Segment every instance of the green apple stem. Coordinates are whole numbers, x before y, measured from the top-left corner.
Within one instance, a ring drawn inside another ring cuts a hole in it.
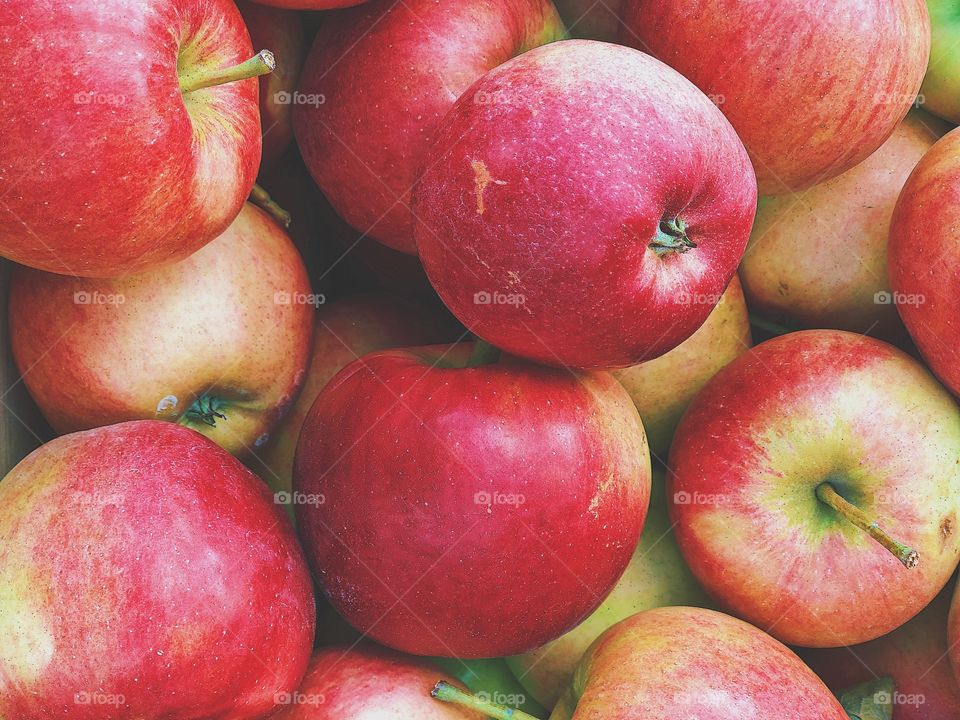
[[[476,367],[484,365],[496,363],[500,356],[500,350],[494,346],[477,337],[472,352],[467,362],[467,367]]]
[[[434,687],[431,692],[432,697],[441,701],[463,706],[478,711],[495,720],[540,720],[535,717],[520,710],[490,702],[478,696],[463,691],[441,679]]]
[[[216,419],[226,420],[227,416],[220,411],[222,404],[219,399],[205,394],[200,394],[186,413],[185,418],[194,420],[198,420],[211,427],[216,427]]]
[[[273,71],[276,67],[275,57],[270,50],[262,50],[252,58],[240,64],[224,68],[212,69],[203,68],[187,73],[180,77],[180,87],[182,92],[186,93],[201,89],[267,74]]]
[[[873,520],[859,508],[840,496],[829,482],[824,482],[817,486],[816,491],[817,498],[832,508],[849,522],[866,532],[874,539],[893,554],[907,569],[916,568],[919,564],[919,554],[911,548],[893,539]]]
[[[262,187],[255,183],[249,197],[250,201],[272,216],[282,227],[289,228],[292,219],[290,213],[280,207]]]
[[[698,246],[687,236],[685,223],[679,216],[669,220],[661,220],[658,226],[656,235],[649,245],[659,257],[661,257],[672,252],[676,252],[682,254]]]

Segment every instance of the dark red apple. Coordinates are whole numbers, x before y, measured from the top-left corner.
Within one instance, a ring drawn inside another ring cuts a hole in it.
[[[497,68],[468,90],[442,123],[413,199],[418,247],[426,272],[446,305],[474,333],[505,351],[542,363],[583,368],[624,367],[660,356],[691,336],[705,320],[730,281],[745,248],[756,206],[756,186],[747,154],[726,119],[706,97],[679,74],[647,55],[625,47],[592,41],[570,40],[535,49]],[[712,302],[690,303],[693,297],[713,298]]]
[[[316,577],[331,602],[349,622],[376,641],[412,654],[473,658],[502,656],[529,651],[566,631],[599,605],[627,566],[643,525],[650,491],[650,460],[639,416],[627,393],[609,373],[576,374],[511,360],[468,367],[468,345],[376,352],[349,365],[322,390],[304,423],[296,454],[293,486],[303,500],[294,507],[301,536]]]
[[[238,720],[263,718],[275,708],[275,694],[294,691],[306,670],[314,635],[314,601],[307,566],[288,521],[258,478],[218,446],[190,429],[158,421],[135,421],[59,437],[30,454],[0,484],[0,717],[12,720],[47,720],[56,716],[78,720],[197,720]]]

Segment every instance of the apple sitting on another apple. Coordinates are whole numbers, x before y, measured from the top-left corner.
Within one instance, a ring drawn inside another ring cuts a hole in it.
[[[955,124],[960,123],[960,18],[955,0],[927,0],[932,29],[932,37],[930,61],[920,91],[921,96],[925,109]]]
[[[923,0],[768,0],[764,2],[734,2],[730,0],[624,0],[622,42],[648,52],[675,68],[715,100],[738,133],[754,161],[761,196],[795,192],[840,174],[867,158],[887,139],[912,106],[927,66],[930,44],[930,21]]]
[[[613,43],[617,43],[622,21],[620,16],[623,0],[555,0],[555,4],[560,15],[573,37],[596,40]]]
[[[920,159],[950,127],[941,120],[920,110],[912,110],[885,143],[865,161],[837,177],[802,192],[760,199],[752,237],[739,270],[752,311],[772,319],[806,327],[834,328],[875,335],[888,340],[901,340],[906,337],[887,278],[887,247],[891,216],[903,185]]]
[[[315,300],[297,251],[282,229],[261,210],[247,203],[233,224],[219,238],[176,265],[122,278],[97,280],[56,275],[21,267],[15,271],[11,287],[9,317],[13,352],[27,387],[51,426],[60,434],[130,419],[165,419],[187,424],[240,457],[266,442],[270,432],[294,402],[308,363]]]
[[[482,346],[464,345],[375,352],[347,366],[321,392],[304,422],[295,458],[294,487],[302,499],[294,506],[302,540],[318,582],[334,606],[350,623],[376,641],[411,654],[479,658],[525,653],[561,635],[600,604],[626,567],[638,541],[649,499],[650,462],[640,419],[628,395],[609,373],[576,374],[510,360],[489,364]]]
[[[4,111],[0,115],[0,255],[36,268],[71,275],[103,277],[136,273],[183,259],[221,234],[238,214],[255,181],[261,149],[256,80],[247,79],[271,71],[274,62],[268,52],[255,56],[241,15],[231,0],[77,0],[67,3],[8,0],[0,4],[0,81],[5,89]]]
[[[960,411],[951,395],[918,362],[892,346],[865,336],[833,330],[813,330],[788,334],[760,344],[716,374],[689,407],[678,428],[670,453],[671,514],[680,548],[692,571],[716,600],[784,642],[808,647],[836,647],[869,641],[902,625],[929,603],[951,577],[960,556],[958,517],[960,498]]]
[[[0,712],[0,717],[19,720],[136,718],[140,720],[253,720],[273,711],[275,694],[294,691],[306,670],[314,635],[314,604],[310,574],[292,529],[257,477],[211,441],[186,428],[157,421],[135,421],[59,437],[29,455],[0,484]]]
[[[756,206],[755,178],[743,145],[719,110],[684,77],[647,55],[621,46],[586,40],[568,40],[537,48],[496,68],[466,91],[440,126],[413,199],[418,249],[429,278],[446,305],[470,331],[507,352],[545,364],[584,368],[626,367],[660,356],[690,337],[708,316],[714,304],[686,302],[691,296],[719,298],[731,280],[746,245]]]
[[[421,169],[434,131],[459,95],[486,72],[526,50],[564,37],[564,26],[550,0],[513,0],[504,3],[481,0],[375,0],[359,7],[331,15],[323,23],[311,49],[301,80],[300,92],[308,102],[294,107],[294,130],[305,161],[320,188],[343,218],[357,229],[395,249],[416,253],[408,197]]]

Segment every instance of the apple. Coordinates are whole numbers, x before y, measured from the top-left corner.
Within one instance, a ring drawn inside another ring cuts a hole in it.
[[[894,720],[949,720],[960,717],[960,690],[948,658],[947,620],[951,597],[945,590],[928,606],[910,621],[896,630],[873,641],[851,647],[824,649],[800,649],[798,654],[824,681],[834,691],[882,676],[892,676],[895,691],[892,698]]]
[[[378,642],[410,654],[468,658],[494,657],[527,652],[561,635],[599,605],[626,568],[643,526],[650,489],[650,460],[639,416],[628,395],[609,373],[577,373],[531,365],[514,358],[491,364],[481,343],[470,353],[470,344],[388,351],[367,355],[344,368],[321,392],[304,422],[296,453],[294,475],[296,521],[317,581],[336,609],[356,628]]]
[[[760,199],[751,240],[739,270],[752,311],[789,325],[818,328],[834,328],[876,335],[888,340],[900,340],[907,336],[897,313],[896,304],[887,279],[887,246],[891,216],[903,185],[920,159],[949,128],[948,124],[920,110],[912,110],[885,143],[866,160],[841,175],[802,192]]]
[[[705,322],[691,337],[661,357],[613,373],[624,386],[636,405],[644,425],[652,457],[666,464],[667,455],[674,432],[685,409],[703,386],[716,372],[747,350],[752,344],[749,315],[739,279],[735,275],[719,300],[711,296],[688,296],[688,302],[716,304]]]
[[[30,454],[0,484],[0,673],[0,717],[23,720],[69,717],[75,720],[106,720],[121,717],[142,720],[236,720],[261,718],[274,709],[274,693],[294,691],[307,668],[314,634],[314,604],[309,572],[291,526],[256,476],[212,442],[190,429],[158,421],[133,421],[59,437]]]
[[[368,642],[322,648],[315,653],[301,687],[296,692],[277,695],[278,704],[285,707],[271,717],[275,720],[341,720],[347,718],[414,718],[418,720],[484,720],[481,714],[464,708],[436,702],[430,698],[430,689],[444,675],[425,660],[410,657]]]
[[[960,557],[958,518],[960,491],[960,413],[954,400],[920,363],[885,342],[833,329],[791,333],[760,344],[716,374],[691,404],[678,427],[670,452],[670,510],[680,548],[692,571],[716,600],[783,642],[808,647],[835,647],[868,641],[899,627],[926,606],[948,581]]]
[[[569,40],[537,48],[494,69],[463,95],[441,125],[412,198],[418,249],[427,274],[446,305],[469,330],[503,350],[544,364],[586,368],[627,367],[662,355],[690,337],[709,315],[713,304],[684,302],[690,296],[719,298],[732,278],[747,242],[756,204],[756,187],[748,156],[734,131],[716,107],[682,76],[651,57],[625,47],[593,41]]]
[[[459,681],[472,692],[493,702],[540,717],[546,715],[547,711],[533,698],[519,681],[503,658],[494,658],[465,660],[457,658],[432,658],[431,662]]]
[[[889,137],[914,102],[927,66],[930,44],[930,21],[923,0],[770,0],[762,4],[707,0],[692,5],[682,0],[624,0],[622,42],[648,52],[678,70],[717,102],[738,133],[754,162],[761,196],[795,192],[837,176],[866,159]]]
[[[960,278],[955,271],[960,258],[960,234],[956,231],[960,220],[960,130],[955,129],[942,138],[921,160],[904,186],[896,205],[890,225],[888,270],[891,286],[898,299],[897,310],[928,366],[956,394],[960,394],[960,333],[954,320],[960,306]]]
[[[620,17],[623,0],[556,0],[555,4],[560,15],[573,37],[597,40],[614,43],[618,40],[620,28],[622,24]]]
[[[299,97],[295,94],[301,69],[305,59],[307,47],[299,14],[293,11],[269,7],[249,0],[237,0],[237,5],[249,31],[254,47],[269,47],[275,55],[276,67],[271,73],[259,78],[259,104],[262,134],[262,149],[261,168],[272,165],[280,158],[293,139],[291,113],[292,105]]]
[[[592,642],[611,626],[640,611],[662,606],[683,605],[709,606],[710,601],[687,567],[674,538],[667,512],[664,474],[658,470],[654,470],[650,504],[642,534],[629,566],[608,597],[588,618],[559,638],[531,652],[507,659],[508,664],[521,683],[538,702],[549,708],[554,707],[569,684],[580,660]]]
[[[927,0],[927,5],[930,15],[932,30],[932,38],[930,59],[920,92],[925,109],[955,124],[960,123],[960,53],[957,48],[960,43],[960,20],[955,2],[951,0]]]
[[[247,203],[233,224],[219,238],[179,264],[121,278],[97,280],[57,275],[22,267],[15,270],[11,285],[9,319],[13,353],[28,390],[53,428],[60,434],[131,419],[173,420],[197,430],[240,457],[265,443],[271,430],[290,408],[301,385],[308,362],[313,316],[313,296],[300,258],[286,234],[261,210]]]
[[[359,7],[331,15],[320,28],[303,71],[300,88],[304,103],[294,106],[294,130],[304,158],[316,182],[335,208],[353,227],[395,249],[416,253],[408,199],[435,130],[458,96],[487,71],[530,48],[561,38],[565,31],[551,0],[521,0],[493,3],[480,0],[374,0]]]
[[[142,272],[185,258],[221,234],[238,214],[253,185],[261,153],[256,81],[249,78],[271,71],[274,59],[267,51],[255,56],[242,17],[231,0],[78,0],[68,3],[38,3],[31,0],[8,0],[1,4],[0,80],[5,88],[5,111],[0,114],[0,255],[42,270],[78,276],[116,276]]]

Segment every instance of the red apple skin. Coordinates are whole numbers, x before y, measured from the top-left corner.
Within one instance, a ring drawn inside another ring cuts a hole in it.
[[[446,305],[469,330],[505,351],[543,364],[587,368],[626,367],[662,355],[689,337],[708,317],[713,305],[684,302],[684,296],[720,296],[732,278],[747,242],[756,206],[756,187],[748,155],[718,108],[684,78],[655,59],[629,48],[594,41],[568,40],[537,48],[496,68],[464,94],[442,124],[414,194],[417,246],[427,274]],[[695,249],[658,255],[651,246],[661,223],[679,216]],[[497,294],[503,301],[481,303]]]
[[[624,0],[556,0],[555,4],[557,9],[573,37],[596,40],[613,43],[617,43],[622,22],[620,16]]]
[[[781,718],[785,720],[849,720],[837,700],[809,668],[789,649],[752,625],[712,610],[684,607],[665,607],[640,612],[610,628],[590,648],[580,664],[568,694],[555,709],[550,720],[650,720],[654,718],[696,718],[700,720],[742,720],[746,718]]]
[[[299,13],[267,6],[246,0],[237,0],[237,4],[251,37],[253,46],[258,49],[267,48],[274,53],[276,60],[276,70],[259,78],[259,103],[262,134],[262,146],[261,169],[276,163],[293,140],[291,113],[292,103],[282,101],[292,99],[306,55],[306,43]]]
[[[302,302],[311,292],[305,269],[294,246],[279,226],[261,210],[248,203],[227,231],[200,251],[173,266],[122,278],[98,280],[67,277],[19,267],[12,279],[9,314],[12,349],[29,391],[51,426],[60,434],[131,419],[165,419],[189,425],[240,457],[262,444],[293,402],[308,365],[314,308]],[[188,412],[200,396],[215,397],[225,418],[216,418],[212,427]],[[77,303],[78,293],[88,298],[123,298],[122,303]],[[291,303],[278,302],[278,293],[289,293]]]
[[[957,231],[960,220],[960,131],[954,129],[940,140],[919,162],[901,192],[890,224],[888,273],[893,290],[909,301],[897,304],[898,312],[929,367],[956,395],[960,395],[960,331],[954,319],[960,309],[960,235]]]
[[[254,182],[261,152],[256,80],[250,79],[183,94],[178,83],[178,55],[182,67],[215,69],[241,63],[255,54],[242,18],[231,0],[112,0],[70,3],[11,0],[0,5],[0,24],[6,36],[0,46],[0,79],[5,89],[0,115],[0,189],[0,254],[19,263],[62,274],[103,277],[136,273],[183,259],[222,233],[238,213]],[[15,28],[29,28],[30,43],[10,37]]]
[[[428,661],[412,657],[365,642],[319,649],[314,656],[297,695],[279,699],[290,701],[289,706],[273,716],[273,720],[343,720],[347,718],[367,718],[371,720],[394,718],[409,718],[419,720],[484,720],[480,713],[432,699],[430,692],[439,679],[464,689],[462,685],[440,671]]]
[[[550,0],[504,0],[494,3],[471,0],[374,0],[355,9],[334,14],[324,22],[314,42],[302,76],[300,90],[305,96],[322,97],[325,102],[294,106],[294,130],[305,161],[320,188],[338,211],[353,227],[395,249],[416,253],[408,200],[435,130],[458,96],[486,72],[525,50],[563,37],[564,26]]]
[[[841,174],[869,156],[887,139],[913,104],[926,70],[930,47],[930,21],[924,0],[813,0],[801,3],[790,0],[773,0],[760,4],[728,0],[707,0],[692,5],[681,0],[624,0],[622,42],[648,52],[675,68],[715,100],[731,122],[753,158],[761,196],[795,192]]]
[[[464,369],[469,343],[452,349],[441,347],[372,353],[348,366],[322,390],[304,423],[295,458],[294,489],[324,502],[295,505],[298,527],[316,578],[335,607],[350,623],[380,643],[411,654],[469,658],[498,657],[529,651],[565,632],[600,604],[627,566],[642,529],[650,493],[650,461],[638,414],[623,388],[607,373],[580,374],[531,365],[515,360]],[[441,358],[453,367],[432,367]]]
[[[56,438],[27,457],[0,484],[0,596],[4,610],[0,615],[0,716],[13,720],[46,720],[55,716],[81,720],[112,720],[119,717],[143,720],[233,720],[261,718],[274,708],[274,693],[293,691],[307,669],[314,633],[314,606],[309,571],[290,525],[258,478],[212,442],[184,427],[156,421],[135,421]]]
[[[865,644],[833,649],[799,649],[798,654],[823,680],[833,691],[838,692],[875,678],[892,677],[898,701],[893,703],[893,720],[954,720],[960,716],[960,691],[948,658],[947,621],[951,595],[946,590],[914,618],[893,632]]]
[[[920,363],[888,344],[865,336],[833,330],[813,330],[788,334],[760,344],[716,374],[688,408],[675,435],[670,454],[671,515],[683,556],[706,589],[725,606],[784,642],[807,647],[836,647],[869,641],[902,625],[929,603],[948,581],[960,557],[960,535],[957,531],[960,490],[960,413],[954,400]],[[886,549],[817,498],[816,487],[827,481],[896,539],[919,552],[919,566],[908,570]]]

